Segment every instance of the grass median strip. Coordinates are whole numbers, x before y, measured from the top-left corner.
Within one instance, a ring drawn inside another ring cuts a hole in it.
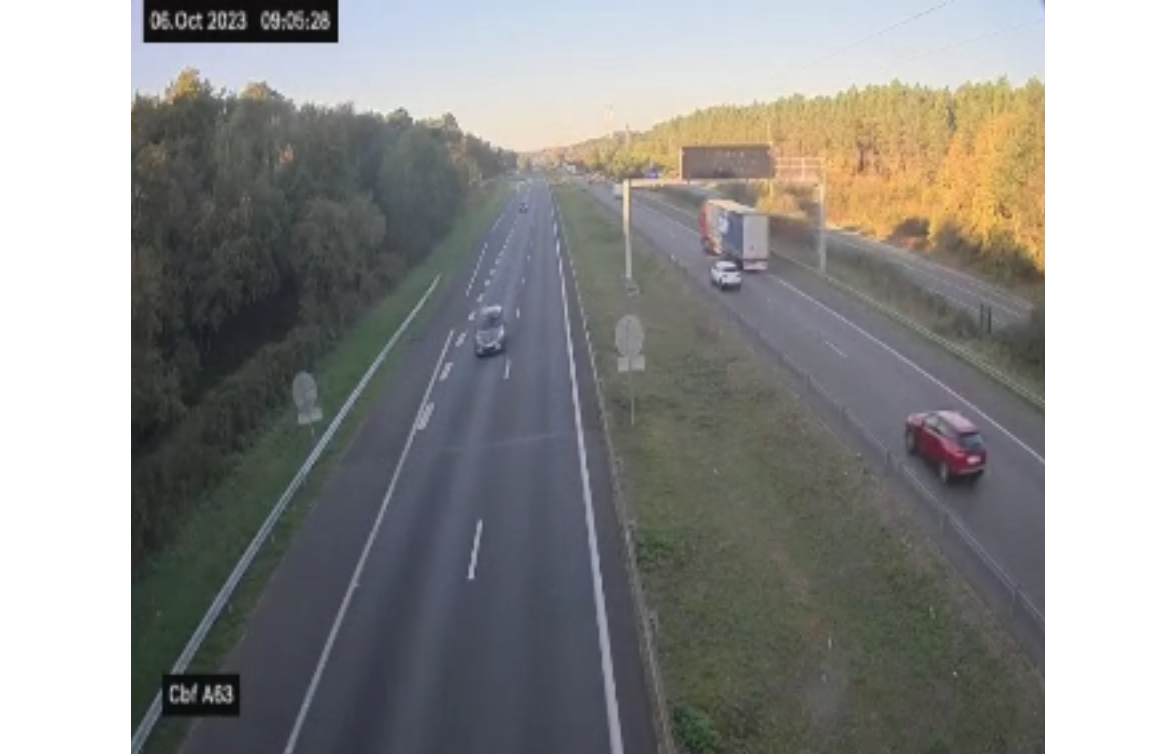
[[[291,410],[275,416],[273,423],[239,459],[234,472],[203,500],[172,547],[153,561],[144,577],[132,585],[132,730],[137,726],[158,688],[161,673],[168,672],[252,537],[313,447],[307,430],[294,424]],[[373,308],[315,370],[325,427],[390,337],[409,314],[438,274],[447,275],[472,253],[476,242],[490,227],[509,191],[500,184],[479,195],[448,237],[391,294]],[[191,672],[216,670],[239,638],[251,610],[320,489],[356,433],[376,397],[392,383],[403,349],[395,347],[355,405],[251,567],[230,603],[192,663]],[[163,720],[148,745],[151,752],[175,751],[187,727],[180,722]],[[444,279],[403,337],[416,337],[448,281]]]
[[[926,543],[920,527],[877,477],[818,424],[789,388],[788,377],[743,342],[720,310],[675,268],[635,239],[634,272],[643,293],[629,299],[621,282],[623,247],[618,225],[593,198],[573,188],[557,191],[591,329],[609,334],[621,314],[636,313],[645,324],[647,371],[634,377],[637,427],[629,427],[627,384],[616,371],[610,336],[594,340],[617,451],[623,458],[625,492],[638,521],[638,558],[651,606],[657,613],[659,658],[679,750],[686,754],[729,752],[1035,752],[1044,750],[1044,691],[1039,678],[999,624]]]

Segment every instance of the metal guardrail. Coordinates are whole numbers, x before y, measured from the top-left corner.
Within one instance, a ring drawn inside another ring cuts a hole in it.
[[[1033,308],[1032,302],[1010,291],[981,278],[958,270],[884,241],[853,230],[828,223],[827,229],[832,239],[840,244],[857,252],[876,257],[884,256],[886,263],[897,266],[915,275],[925,276],[954,289],[961,289],[961,284],[949,279],[954,277],[972,287],[1004,312],[1013,315],[1013,321],[1021,317],[1029,318]],[[941,289],[936,292],[966,312],[974,311],[973,307]]]
[[[1044,398],[1012,378],[996,369],[964,348],[933,332],[909,317],[882,303],[853,286],[838,279],[830,273],[821,277],[832,285],[862,301],[886,316],[913,331],[925,339],[951,353],[983,373],[1041,411],[1046,411]],[[778,258],[799,266],[819,275],[819,270],[782,251],[772,248],[772,254]]]
[[[771,252],[775,257],[799,266],[821,277],[835,287],[855,297],[899,324],[903,325],[930,342],[942,348],[983,373],[1034,407],[1044,412],[1045,407],[1044,397],[1031,390],[962,347],[938,335],[915,321],[880,302],[851,285],[829,274],[822,275],[818,269],[779,249],[771,248]],[[681,212],[685,214],[685,210],[663,201],[657,201],[661,206]],[[885,264],[894,264],[889,260],[878,260]]]
[[[656,651],[657,618],[655,612],[649,608],[642,583],[636,555],[634,537],[638,522],[629,510],[621,481],[623,477],[623,463],[613,444],[608,411],[597,367],[588,318],[584,308],[575,264],[565,232],[564,248],[568,250],[567,258],[576,290],[576,297],[583,324],[597,401],[611,471],[612,495],[618,520],[622,528],[630,590],[639,622],[641,635],[640,654],[643,661],[649,695],[657,719],[655,728],[660,754],[677,754]],[[553,200],[560,227],[565,227],[558,201]]]
[[[844,430],[870,451],[887,477],[906,486],[920,502],[921,511],[931,518],[938,548],[946,554],[955,552],[957,565],[962,570],[970,570],[984,579],[972,579],[973,586],[989,606],[1005,623],[1044,677],[1045,625],[1044,612],[1025,591],[1020,584],[974,537],[960,518],[918,476],[902,455],[895,453],[814,379],[812,375],[770,341],[766,333],[732,308],[724,308],[753,342],[798,380],[801,387],[800,395],[822,418],[831,418]],[[684,262],[674,257],[672,261],[687,281],[708,297],[712,292],[707,285],[688,273]],[[634,229],[648,243],[655,243],[644,232]],[[826,425],[831,433],[838,436],[833,427]],[[961,556],[971,562],[960,562]],[[654,259],[666,259],[655,254]]]
[[[434,292],[441,278],[438,274],[415,306],[380,351],[309,454],[263,523],[231,572],[195,630],[170,672],[174,674],[184,673],[200,648],[278,521],[297,493],[370,381]],[[139,754],[155,728],[161,714],[161,699],[158,691],[151,705],[132,736],[132,754]]]

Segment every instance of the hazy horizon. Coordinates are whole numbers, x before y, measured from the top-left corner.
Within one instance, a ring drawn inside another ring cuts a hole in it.
[[[339,45],[143,45],[141,5],[132,8],[132,93],[158,94],[186,67],[195,68],[216,86],[236,91],[251,82],[263,82],[295,101],[329,105],[351,102],[359,109],[390,113],[401,106],[420,119],[452,112],[463,128],[503,147],[527,152],[584,141],[614,130],[642,131],[659,122],[708,107],[768,102],[796,94],[816,96],[891,82],[947,88],[1005,77],[1015,86],[1034,78],[1044,81],[1044,13],[1039,3],[1022,0],[950,0],[830,1],[818,9],[791,2],[742,4],[741,12],[717,15],[730,22],[715,40],[716,13],[709,7],[678,7],[661,0],[631,7],[605,0],[574,10],[568,7],[488,6],[464,0],[445,0],[422,7],[389,8],[371,0],[354,0],[341,7]]]

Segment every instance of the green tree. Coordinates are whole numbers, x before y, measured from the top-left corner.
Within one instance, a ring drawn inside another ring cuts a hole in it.
[[[158,97],[138,96],[132,103],[132,553],[134,570],[164,544],[193,501],[224,472],[230,453],[244,445],[286,395],[291,374],[308,365],[378,297],[389,292],[451,226],[473,188],[513,167],[518,157],[462,130],[451,113],[431,121],[416,121],[403,109],[387,115],[356,112],[352,106],[296,105],[262,82],[247,85],[237,94],[216,90],[194,70],[188,68]]]
[[[633,175],[652,164],[670,175],[676,170],[681,146],[773,141],[785,156],[824,156],[829,172],[829,220],[864,228],[880,236],[905,235],[961,254],[977,263],[1022,277],[1044,274],[1045,87],[1037,80],[1016,88],[1004,80],[964,85],[953,91],[900,84],[849,89],[834,96],[807,98],[795,96],[764,104],[712,107],[671,119],[625,141],[609,135],[565,148],[572,158],[615,179]],[[778,210],[804,203],[803,198],[775,191],[759,200],[766,208]]]

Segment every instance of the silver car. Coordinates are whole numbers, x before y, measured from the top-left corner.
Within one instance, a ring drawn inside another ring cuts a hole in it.
[[[502,307],[497,305],[483,307],[478,315],[474,340],[475,356],[480,357],[501,353],[505,350],[507,337],[505,327],[505,320]]]

